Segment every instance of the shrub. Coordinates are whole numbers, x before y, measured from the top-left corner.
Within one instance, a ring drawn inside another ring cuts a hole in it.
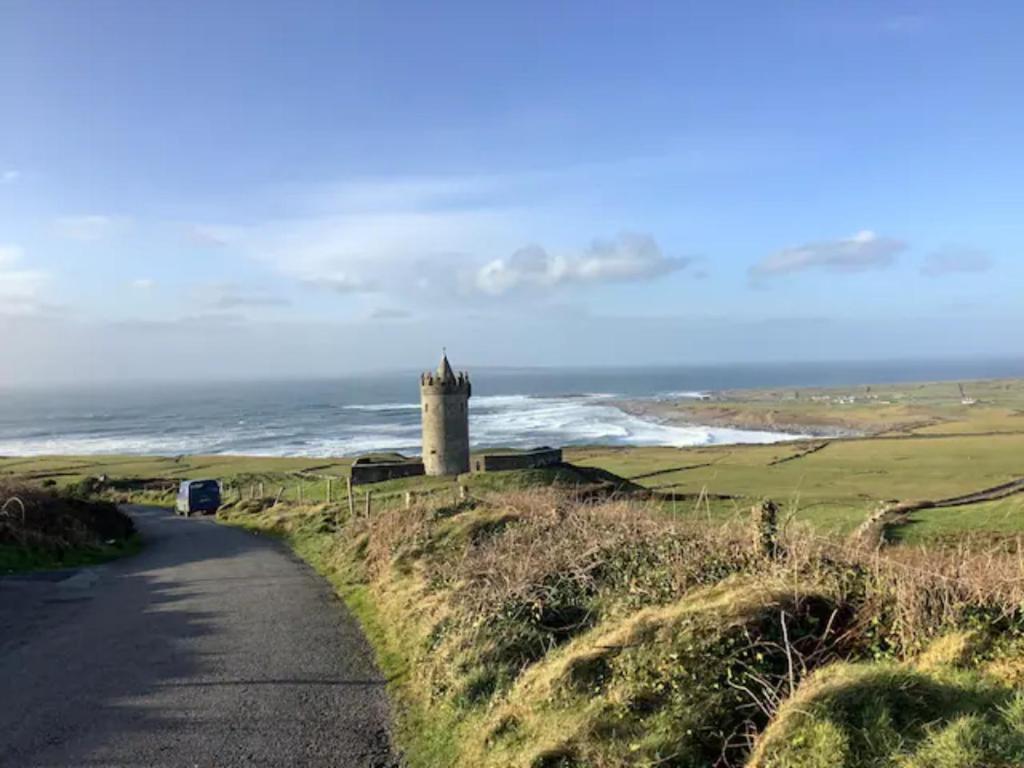
[[[349,520],[335,537],[319,511],[259,513],[261,523],[304,536],[328,535],[318,547],[346,577],[362,579],[382,620],[404,639],[410,673],[402,685],[425,709],[463,723],[460,764],[487,766],[738,766],[750,758],[755,766],[943,767],[979,755],[996,767],[1017,759],[1020,703],[1009,694],[1024,678],[1024,583],[1021,560],[1009,554],[892,550],[885,552],[819,537],[795,526],[784,527],[777,547],[756,546],[750,529],[668,519],[653,504],[634,498],[585,496],[567,488],[498,491],[457,505],[423,496],[409,509],[384,508],[368,518]]]

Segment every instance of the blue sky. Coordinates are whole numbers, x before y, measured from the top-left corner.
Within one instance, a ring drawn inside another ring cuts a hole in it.
[[[315,375],[429,364],[444,343],[466,364],[618,364],[1020,355],[1024,280],[1024,99],[1023,9],[1017,3],[603,3],[79,2],[0,0],[0,353],[22,363],[4,376],[26,380],[111,377],[113,360],[143,376],[176,376],[168,367],[208,376]]]

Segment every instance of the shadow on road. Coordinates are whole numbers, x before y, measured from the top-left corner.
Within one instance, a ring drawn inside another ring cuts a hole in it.
[[[204,519],[182,518],[154,508],[132,508],[146,546],[137,556],[74,573],[61,581],[0,579],[0,679],[4,679],[4,695],[0,699],[0,766],[92,764],[173,765],[293,764],[322,765],[392,765],[384,684],[358,627],[321,580],[274,541]]]

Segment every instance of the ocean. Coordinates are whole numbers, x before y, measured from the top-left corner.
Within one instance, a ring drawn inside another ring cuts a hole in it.
[[[0,390],[0,455],[79,454],[229,454],[283,456],[343,456],[378,450],[418,452],[420,440],[417,371],[325,380],[245,382],[128,384]],[[623,399],[692,397],[722,389],[771,387],[834,386],[877,383],[1024,376],[1024,361],[985,361],[781,364],[604,369],[473,369],[474,395],[470,402],[471,438],[474,447],[522,447],[596,444],[625,446],[662,445],[678,446],[779,441],[793,435],[699,426],[671,426],[641,419],[619,410],[613,403]]]

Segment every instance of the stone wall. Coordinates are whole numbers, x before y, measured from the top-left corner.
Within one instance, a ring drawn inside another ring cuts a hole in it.
[[[544,447],[528,451],[485,453],[478,454],[473,457],[473,470],[479,472],[502,471],[520,469],[540,468],[562,464],[562,449]]]
[[[353,486],[358,485],[380,482],[387,480],[421,475],[425,473],[424,465],[420,460],[396,463],[354,463],[351,468],[351,478]]]

